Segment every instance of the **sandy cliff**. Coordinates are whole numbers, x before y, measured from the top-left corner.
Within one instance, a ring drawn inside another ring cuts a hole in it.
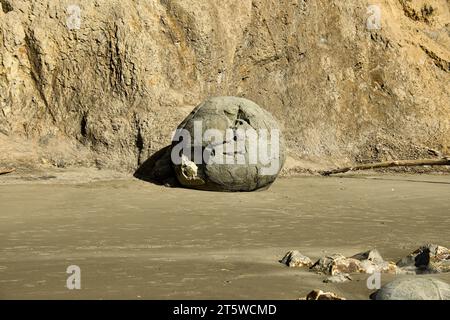
[[[155,152],[169,143],[172,130],[199,103],[208,96],[221,95],[242,96],[253,100],[273,114],[284,130],[289,153],[288,168],[314,169],[357,162],[405,158],[429,157],[429,148],[445,153],[450,147],[450,2],[446,0],[378,0],[381,21],[378,25],[376,10],[368,13],[369,1],[307,0],[120,0],[64,0],[60,1],[0,0],[0,166],[91,166],[131,171]]]

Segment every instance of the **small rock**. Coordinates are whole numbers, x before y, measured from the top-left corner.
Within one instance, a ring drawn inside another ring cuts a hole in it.
[[[356,259],[352,258],[347,258],[340,254],[335,254],[323,257],[318,260],[310,269],[314,271],[320,272],[326,274],[333,275],[345,273],[358,273],[363,272],[360,261]]]
[[[324,292],[321,290],[313,290],[304,298],[301,300],[346,300],[345,298],[341,297],[340,297],[336,294],[332,292]]]
[[[204,178],[202,174],[198,171],[198,167],[196,164],[183,154],[181,157],[181,165],[176,167],[175,168],[177,175],[178,179],[182,185],[199,186],[205,184]]]
[[[362,260],[360,264],[363,273],[372,274],[376,272],[381,273],[393,274],[397,274],[400,273],[399,269],[394,262],[383,261],[381,262],[376,263],[372,261],[368,260]]]
[[[361,263],[362,272],[369,274],[376,272],[383,273],[395,274],[399,273],[397,266],[394,262],[386,261],[384,260],[378,250],[374,249],[365,252],[359,253],[351,257],[360,261]]]
[[[450,250],[445,247],[433,244],[428,244],[421,247],[410,254],[406,257],[397,262],[396,266],[400,268],[406,272],[413,272],[417,274],[428,273],[437,273],[450,272]]]
[[[399,278],[387,284],[370,296],[375,300],[450,300],[450,285],[436,279],[419,277],[415,276],[416,277]]]
[[[383,263],[385,261],[384,260],[378,250],[374,249],[373,250],[369,250],[365,252],[359,253],[351,257],[352,258],[362,261],[364,260],[368,260],[373,262],[377,264],[379,263]]]
[[[289,251],[283,258],[280,262],[290,267],[311,267],[313,263],[309,257],[305,256],[295,249],[294,251]]]
[[[346,274],[340,274],[332,276],[329,277],[323,280],[324,283],[341,283],[349,281],[353,280],[352,279],[352,278],[349,274],[345,273]]]

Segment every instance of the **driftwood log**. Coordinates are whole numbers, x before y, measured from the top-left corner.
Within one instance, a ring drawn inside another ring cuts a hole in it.
[[[430,166],[439,165],[450,165],[450,157],[444,157],[441,159],[429,159],[407,160],[399,160],[365,164],[353,166],[334,169],[320,172],[324,176],[352,171],[366,170],[379,168],[398,167],[405,166],[403,167],[415,166],[419,166],[432,165]]]
[[[17,169],[11,168],[13,169],[0,169],[0,175],[11,173],[15,171]]]

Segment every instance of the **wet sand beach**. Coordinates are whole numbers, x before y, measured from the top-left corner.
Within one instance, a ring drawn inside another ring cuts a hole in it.
[[[167,188],[132,179],[83,183],[42,183],[32,182],[0,185],[0,299],[298,299],[315,288],[335,292],[349,299],[367,299],[372,291],[365,286],[368,275],[354,275],[353,281],[341,284],[322,284],[324,277],[304,269],[287,268],[278,262],[288,250],[298,250],[314,260],[325,254],[338,253],[350,255],[376,247],[386,260],[397,261],[423,244],[434,243],[450,246],[450,177],[445,175],[348,175],[341,177],[300,177],[278,179],[269,190],[250,193],[221,193]],[[65,287],[67,278],[66,269],[71,264],[81,268],[81,290],[69,290]],[[450,283],[450,274],[443,274],[436,276]],[[393,275],[383,275],[382,283],[393,280]]]

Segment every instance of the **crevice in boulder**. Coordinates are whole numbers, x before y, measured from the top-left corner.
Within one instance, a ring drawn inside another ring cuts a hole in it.
[[[243,110],[242,110],[240,106],[239,109],[237,113],[236,121],[236,125],[239,124],[243,125],[242,121],[244,121],[250,125],[250,120],[249,118]]]

